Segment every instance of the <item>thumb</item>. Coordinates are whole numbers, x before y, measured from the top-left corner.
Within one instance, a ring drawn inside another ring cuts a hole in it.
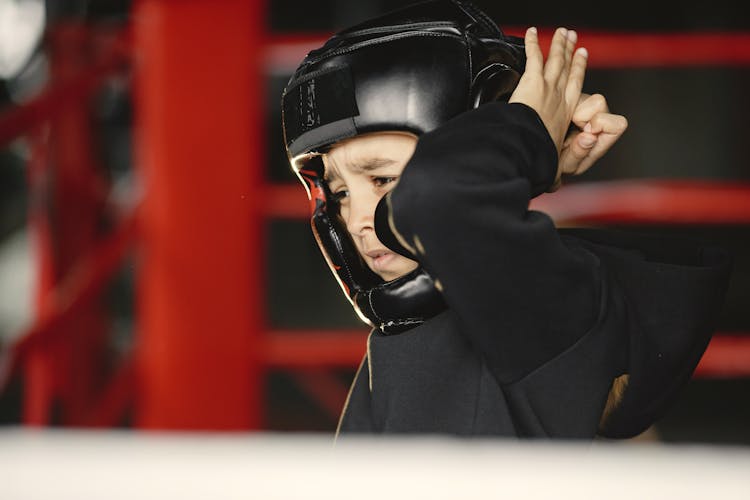
[[[582,162],[589,154],[597,141],[597,135],[587,132],[580,132],[569,137],[565,142],[563,149],[561,153],[559,170],[561,174],[576,174]]]

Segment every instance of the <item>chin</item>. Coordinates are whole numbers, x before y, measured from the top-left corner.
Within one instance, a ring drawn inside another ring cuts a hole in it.
[[[409,273],[418,267],[418,264],[414,261],[401,257],[406,262],[400,263],[401,265],[394,266],[392,269],[377,271],[373,270],[377,274],[385,281],[392,281],[397,279]]]
[[[395,280],[408,273],[381,273],[379,274],[382,279],[387,282]]]

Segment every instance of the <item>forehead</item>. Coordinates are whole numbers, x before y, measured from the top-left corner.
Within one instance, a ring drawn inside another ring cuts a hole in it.
[[[417,140],[415,135],[403,132],[377,132],[358,136],[338,142],[323,156],[326,178],[333,178],[350,173],[359,173],[384,167],[399,166],[403,167],[412,155]]]

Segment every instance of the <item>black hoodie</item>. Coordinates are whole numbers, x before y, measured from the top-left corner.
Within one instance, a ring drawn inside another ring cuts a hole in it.
[[[406,333],[389,336],[373,331],[368,342],[368,352],[354,382],[339,427],[340,432],[400,432],[569,438],[628,437],[642,432],[660,416],[691,375],[709,341],[727,286],[731,259],[722,250],[693,243],[601,230],[557,230],[548,215],[528,209],[530,199],[551,187],[557,168],[557,152],[538,114],[523,104],[490,103],[462,114],[422,136],[395,189],[381,201],[375,226],[381,241],[393,241],[395,232],[416,251],[415,259],[435,278],[449,309]],[[619,405],[600,429],[600,420],[614,378],[627,373],[630,381]]]

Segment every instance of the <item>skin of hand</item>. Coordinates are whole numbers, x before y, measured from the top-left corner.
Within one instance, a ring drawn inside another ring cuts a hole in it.
[[[577,175],[582,173],[609,150],[627,128],[627,121],[624,116],[609,113],[606,100],[601,94],[587,95],[581,93],[589,53],[583,47],[574,51],[577,40],[577,32],[558,27],[553,36],[546,64],[539,46],[537,30],[533,27],[526,30],[525,45],[527,61],[525,70],[509,102],[518,102],[528,105],[537,112],[548,131],[557,149],[559,161],[555,184],[551,190],[555,190],[559,185],[562,174]],[[568,133],[571,122],[579,129]]]
[[[581,93],[581,98],[573,114],[572,123],[579,129],[570,132],[564,141],[559,160],[559,174],[578,175],[586,171],[593,163],[604,155],[624,133],[628,125],[627,120],[624,116],[610,113],[605,97],[600,94],[587,95]]]

